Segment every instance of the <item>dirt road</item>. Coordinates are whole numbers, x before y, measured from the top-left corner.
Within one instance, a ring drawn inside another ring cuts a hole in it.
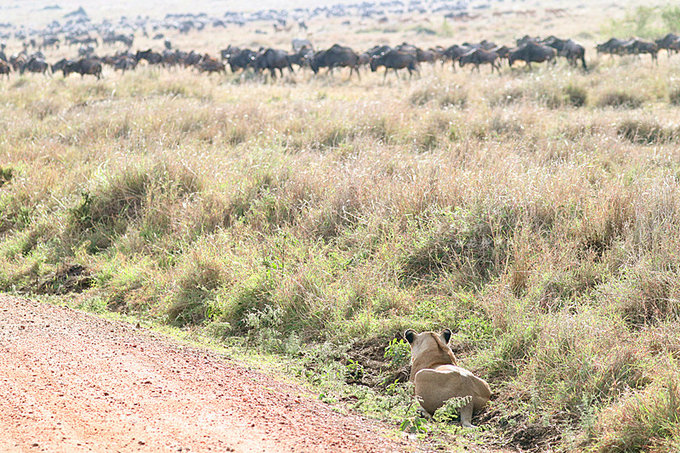
[[[75,310],[0,295],[0,451],[164,451],[323,452],[342,451],[363,452],[402,451],[411,449],[403,441],[385,439],[385,426],[356,416],[345,416],[334,412],[303,389],[242,367],[212,352],[183,345],[166,337],[121,323],[107,321]]]

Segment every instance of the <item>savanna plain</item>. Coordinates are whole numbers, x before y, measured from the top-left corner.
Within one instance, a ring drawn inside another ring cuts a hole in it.
[[[360,80],[345,70],[314,76],[308,69],[274,80],[250,74],[200,74],[190,69],[143,67],[121,74],[105,68],[103,79],[17,74],[0,81],[0,287],[2,291],[118,316],[230,348],[248,357],[266,357],[317,390],[323,401],[385,420],[440,449],[567,451],[678,451],[680,443],[680,56],[660,53],[658,65],[648,58],[596,56],[594,44],[623,33],[660,36],[667,30],[653,7],[645,24],[633,19],[642,9],[601,4],[556,17],[539,16],[506,25],[487,12],[467,23],[433,18],[425,22],[364,23],[310,22],[310,40],[322,49],[336,42],[359,49],[408,41],[421,46],[487,39],[510,44],[524,34],[570,36],[586,45],[587,72],[567,64],[503,67],[500,75],[424,63],[413,78],[363,71]],[[451,345],[460,363],[489,382],[494,395],[487,409],[473,419],[477,428],[463,429],[446,421],[420,420],[407,378],[409,349],[401,334],[407,329],[438,330],[452,328]],[[178,48],[215,51],[229,44],[288,48],[292,34],[260,34],[247,27],[169,37]]]

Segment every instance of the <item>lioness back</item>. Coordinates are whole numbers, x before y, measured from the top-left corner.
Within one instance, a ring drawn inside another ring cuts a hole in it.
[[[489,401],[491,394],[490,386],[482,379],[465,369],[454,365],[446,364],[420,370],[416,373],[414,381],[415,385],[415,393],[422,407],[431,415],[448,400],[455,397],[471,397],[475,412],[479,410]]]

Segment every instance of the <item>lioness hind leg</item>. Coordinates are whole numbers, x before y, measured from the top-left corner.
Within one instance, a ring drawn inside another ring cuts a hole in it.
[[[474,426],[471,422],[473,413],[474,405],[472,401],[471,401],[460,409],[460,422],[462,427],[469,428],[473,428]]]

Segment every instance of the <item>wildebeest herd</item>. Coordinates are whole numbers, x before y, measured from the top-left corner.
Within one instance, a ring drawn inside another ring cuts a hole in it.
[[[510,47],[485,40],[475,43],[454,44],[448,47],[437,46],[425,49],[406,43],[395,46],[376,46],[364,51],[356,51],[349,47],[336,44],[324,50],[315,50],[310,41],[297,39],[292,41],[292,51],[269,48],[252,49],[229,46],[221,51],[219,57],[192,51],[187,52],[174,48],[171,42],[166,40],[162,52],[150,49],[133,52],[128,50],[104,56],[97,56],[91,44],[97,45],[97,40],[79,40],[77,44],[89,46],[74,59],[62,59],[50,65],[41,50],[31,53],[26,49],[8,58],[5,54],[5,45],[0,46],[0,73],[9,77],[11,72],[52,74],[61,71],[65,78],[73,73],[101,78],[104,65],[123,72],[134,69],[143,61],[151,66],[194,68],[200,72],[213,73],[218,72],[226,73],[227,65],[233,73],[250,71],[256,74],[269,74],[273,79],[284,74],[284,70],[294,73],[296,68],[308,68],[316,75],[325,67],[330,74],[336,68],[350,68],[350,78],[355,73],[360,78],[360,68],[367,67],[374,72],[384,67],[384,79],[390,70],[396,72],[403,69],[409,72],[409,77],[418,72],[421,64],[450,64],[455,72],[456,66],[464,67],[469,65],[478,71],[481,65],[488,64],[493,72],[500,72],[502,63],[506,61],[510,67],[517,61],[524,62],[529,69],[532,63],[555,62],[558,57],[563,57],[571,65],[587,70],[584,46],[570,39],[563,39],[553,36],[544,38],[525,36]],[[669,55],[680,51],[680,36],[669,34],[660,39],[651,41],[635,38],[624,40],[613,38],[596,46],[597,54],[622,55],[651,54],[652,61],[656,62],[659,50],[666,49]],[[127,46],[132,43],[125,36],[112,34],[108,38],[112,40],[122,39]]]

